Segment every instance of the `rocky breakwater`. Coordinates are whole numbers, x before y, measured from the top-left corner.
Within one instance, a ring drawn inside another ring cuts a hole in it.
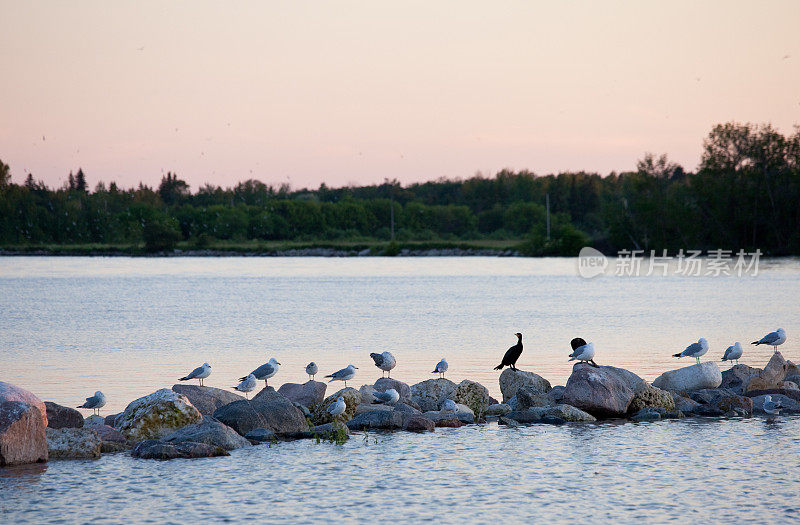
[[[47,411],[44,403],[37,397],[28,391],[10,384],[0,381],[0,466],[48,461],[49,456],[45,430],[48,424]]]

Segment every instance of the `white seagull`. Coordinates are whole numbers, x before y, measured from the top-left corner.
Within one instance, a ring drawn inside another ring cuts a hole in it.
[[[311,362],[306,366],[305,370],[306,372],[309,376],[309,380],[313,380],[315,375],[318,371],[318,367],[316,363],[315,362]]]
[[[339,396],[336,401],[329,406],[327,410],[334,418],[344,413],[346,409],[346,404],[344,400],[343,396]]]
[[[396,359],[390,352],[386,351],[381,354],[375,353],[370,353],[370,357],[374,360],[375,366],[385,372],[388,372],[390,378],[390,372],[396,365]]]
[[[678,357],[678,358],[686,356],[696,358],[698,364],[700,362],[699,358],[707,352],[709,348],[708,344],[705,338],[700,338],[697,343],[693,343],[686,347],[682,352],[673,355],[673,357]]]
[[[211,372],[211,366],[207,363],[205,363],[201,366],[196,368],[191,372],[187,375],[179,379],[181,381],[185,381],[193,379],[198,379],[200,386],[203,386],[203,380],[209,376]]]
[[[399,394],[396,389],[391,388],[383,392],[374,392],[373,395],[377,402],[389,405],[393,405],[397,403],[399,399]]]
[[[773,346],[775,352],[777,352],[777,346],[783,344],[787,339],[785,330],[783,328],[779,328],[774,332],[769,333],[760,339],[760,340],[750,343],[755,345],[766,344]]]
[[[595,353],[595,351],[593,343],[587,343],[583,338],[575,338],[570,342],[573,352],[568,356],[570,357],[569,361],[576,360],[588,363],[595,367],[599,367],[593,360]]]
[[[733,361],[735,360],[737,364],[743,353],[743,348],[739,342],[735,342],[734,345],[730,346],[726,349],[722,358],[722,361]]]
[[[763,408],[764,412],[771,416],[775,416],[779,414],[780,410],[782,407],[779,402],[773,402],[771,395],[766,395],[763,404]]]
[[[280,363],[274,358],[270,358],[269,362],[262,365],[255,369],[251,373],[256,379],[265,381],[265,386],[268,386],[268,379],[274,376],[278,371]],[[240,381],[245,381],[247,377],[240,377]]]
[[[449,366],[444,356],[436,365],[434,369],[431,373],[440,374],[440,378],[444,378],[444,373],[448,370]]]
[[[249,399],[248,393],[252,391],[256,388],[257,384],[257,379],[252,373],[247,376],[236,386],[232,388],[238,391],[245,393],[247,399]]]
[[[99,415],[99,409],[106,405],[106,396],[100,391],[96,391],[94,395],[90,397],[86,398],[85,403],[77,408],[93,409],[95,415]]]
[[[344,381],[345,386],[346,388],[346,382],[354,377],[355,371],[358,367],[351,364],[344,368],[324,377],[331,378],[329,382],[335,381],[337,380]]]
[[[443,402],[441,407],[441,411],[453,412],[454,413],[458,411],[458,409],[457,405],[453,400],[449,399],[448,399]]]

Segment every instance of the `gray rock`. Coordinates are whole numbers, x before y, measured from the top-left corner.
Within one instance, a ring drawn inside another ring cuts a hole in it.
[[[84,424],[84,419],[81,413],[77,410],[73,408],[62,406],[52,402],[45,402],[48,424],[48,428],[54,429],[65,428],[81,428]]]
[[[653,421],[657,421],[661,420],[661,416],[659,412],[651,408],[643,408],[635,413],[630,419],[637,422]]]
[[[501,424],[508,426],[512,428],[517,428],[521,426],[522,426],[519,422],[509,417],[505,416],[501,417],[500,417],[498,422]]]
[[[686,392],[710,388],[716,388],[720,386],[722,382],[722,375],[719,368],[715,362],[708,361],[697,364],[666,372],[653,381],[652,385],[663,390]]]
[[[227,456],[230,454],[222,448],[202,443],[185,442],[177,443],[168,443],[158,440],[146,440],[136,444],[133,448],[131,454],[134,458],[147,459],[168,460],[182,458],[199,458],[206,457]]]
[[[675,403],[672,394],[665,390],[660,389],[645,383],[644,387],[637,393],[634,396],[628,409],[629,414],[635,414],[646,408],[661,408],[667,411],[671,411],[675,410]]]
[[[355,416],[359,415],[363,413],[374,411],[393,411],[394,407],[389,405],[377,404],[367,404],[363,403],[356,406]]]
[[[116,428],[132,441],[161,438],[182,427],[202,421],[202,414],[189,402],[188,397],[168,389],[161,389],[151,394],[135,400],[128,405],[122,415],[116,418]],[[105,419],[101,418],[99,424],[105,424]],[[88,417],[85,424],[89,424]]]
[[[415,384],[410,387],[411,395],[411,400],[418,405],[422,412],[438,410],[444,400],[448,399],[456,389],[457,385],[451,381],[443,378],[441,379],[431,379]]]
[[[0,467],[9,465],[42,462],[48,461],[48,447],[45,430],[48,424],[45,404],[31,393],[25,390],[5,382],[0,382]]]
[[[532,407],[548,406],[552,404],[549,393],[545,394],[541,393],[539,390],[535,390],[529,386],[522,386],[517,390],[517,394],[508,402],[509,406],[513,406],[515,410],[523,410]]]
[[[783,414],[800,414],[800,402],[787,396],[780,394],[770,394],[773,402],[778,403],[782,406],[780,413]],[[753,405],[753,412],[761,414],[765,414],[763,407],[766,395],[759,395],[751,398]]]
[[[768,363],[765,367],[757,376],[752,378],[745,388],[746,395],[751,392],[777,390],[782,388],[782,383],[786,376],[790,366],[780,352],[773,353]]]
[[[395,411],[403,413],[416,414],[418,415],[423,413],[421,411],[405,403],[399,402],[394,407]]]
[[[244,447],[250,446],[250,442],[231,428],[218,421],[210,420],[205,420],[201,423],[187,426],[177,430],[162,440],[167,443],[174,443],[190,442],[203,443],[228,450],[232,450]]]
[[[203,415],[212,415],[216,409],[233,402],[245,399],[244,397],[235,393],[217,388],[204,386],[184,384],[177,384],[172,386],[172,391],[185,396],[194,407]]]
[[[376,391],[381,392],[385,392],[385,391],[393,388],[397,391],[400,397],[400,401],[404,402],[410,399],[411,395],[410,385],[392,378],[380,378],[375,382],[374,387]]]
[[[374,394],[377,390],[371,385],[362,385],[359,389],[359,391],[361,398],[360,404],[371,404],[375,401]]]
[[[244,436],[250,443],[254,444],[256,443],[273,442],[277,441],[277,436],[272,430],[264,428],[257,428],[250,431]]]
[[[105,425],[106,418],[102,416],[93,414],[85,418],[83,427],[100,426]]]
[[[457,404],[457,410],[455,413],[451,411],[427,411],[423,413],[423,415],[438,424],[441,421],[456,419],[465,424],[471,424],[475,422],[475,416],[473,411],[468,407],[461,404]]]
[[[507,368],[500,375],[499,382],[504,404],[515,396],[520,388],[524,386],[534,393],[546,394],[552,389],[549,381],[532,372],[511,369]]]
[[[280,386],[278,393],[282,394],[291,401],[302,405],[309,408],[323,402],[325,398],[325,394],[327,387],[326,383],[314,381],[308,381],[302,384],[290,383],[286,383]]]
[[[486,415],[489,416],[503,416],[511,411],[511,407],[507,404],[492,404],[487,408]]]
[[[224,406],[215,411],[213,417],[243,436],[252,430],[258,428],[266,428],[272,430],[277,436],[288,435],[308,431],[308,424],[304,415],[291,401],[270,387],[266,387],[250,401],[246,400],[238,401]]]
[[[555,417],[561,419],[567,422],[593,422],[597,419],[590,414],[576,407],[566,404],[558,404],[558,405],[543,407],[532,407],[527,410],[534,414],[536,418]]]
[[[700,405],[694,408],[692,412],[697,415],[710,416],[736,415],[744,417],[750,417],[753,413],[753,404],[751,399],[747,397],[735,394],[732,390],[720,388],[718,389],[706,389],[693,392],[689,396]]]
[[[343,421],[347,421],[353,418],[358,405],[362,403],[361,392],[351,387],[347,387],[336,392],[329,396],[321,403],[312,408],[312,415],[311,419],[314,425],[318,425],[332,422],[333,418],[327,410],[329,406],[337,400],[339,396],[343,397],[346,405],[346,410],[338,419]]]
[[[401,413],[392,411],[372,411],[357,415],[354,418],[347,422],[347,426],[352,430],[379,429],[385,430],[396,429],[401,429],[403,425],[403,416]]]
[[[565,403],[574,406],[599,418],[607,418],[622,417],[626,415],[629,406],[634,396],[634,392],[628,385],[627,378],[611,367],[594,367],[587,364],[580,363],[573,366],[573,371],[566,385],[563,399]]]
[[[699,403],[687,397],[673,391],[673,400],[675,405],[675,409],[683,413],[690,414],[701,405]]]
[[[744,395],[747,386],[752,378],[757,377],[762,370],[742,364],[737,364],[726,370],[721,372],[722,380],[720,387],[729,389],[739,395]]]
[[[552,388],[550,392],[547,393],[548,401],[549,399],[550,404],[558,404],[563,403],[563,399],[564,395],[565,387],[560,385]]]
[[[453,400],[458,404],[464,405],[470,408],[478,421],[483,420],[486,409],[488,405],[489,396],[487,388],[479,383],[468,380],[463,380],[456,388],[449,398]]]
[[[113,428],[117,427],[116,426],[116,421],[117,417],[121,415],[123,413],[116,413],[118,414],[114,414],[106,416],[104,420],[104,424]]]
[[[102,441],[97,434],[92,428],[76,428],[64,427],[59,429],[49,428],[46,429],[46,435],[50,459],[91,459],[100,457]]]

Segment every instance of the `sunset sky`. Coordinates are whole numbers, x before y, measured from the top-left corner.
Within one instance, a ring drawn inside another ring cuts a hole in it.
[[[769,122],[787,134],[800,122],[800,5],[796,0],[757,2],[512,2],[317,1],[257,2],[28,2],[0,0],[0,159],[11,166],[13,181],[21,183],[28,171],[51,186],[61,186],[70,171],[82,167],[92,188],[99,181],[156,185],[168,170],[189,182],[193,191],[206,182],[228,187],[251,177],[272,185],[289,182],[293,188],[372,183],[394,178],[404,183],[447,177],[469,177],[479,171],[489,176],[502,168],[527,169],[542,174],[579,169],[603,173],[632,169],[645,152],[664,153],[690,171],[698,165],[703,139],[714,124],[728,121]]]

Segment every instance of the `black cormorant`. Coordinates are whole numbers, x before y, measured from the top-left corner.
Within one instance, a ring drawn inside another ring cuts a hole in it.
[[[523,350],[522,335],[521,333],[516,333],[518,340],[518,342],[507,350],[501,362],[502,363],[493,369],[500,370],[505,366],[507,366],[514,370],[518,370],[515,365]]]

